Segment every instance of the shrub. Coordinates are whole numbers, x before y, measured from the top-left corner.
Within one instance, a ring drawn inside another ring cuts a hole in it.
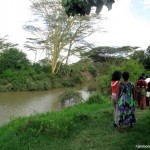
[[[12,83],[12,89],[15,91],[23,91],[27,90],[27,85],[23,80],[19,79],[17,80],[13,80]]]
[[[2,85],[2,87],[0,84],[0,92],[8,92],[7,86]]]
[[[100,92],[105,94],[110,93],[110,84],[111,78],[110,80],[111,75],[103,75],[99,77],[96,79],[97,84],[98,82],[99,90]]]
[[[95,78],[97,74],[97,71],[95,67],[89,67],[88,70],[93,76]]]
[[[62,105],[63,107],[65,104],[65,102],[69,101],[71,103],[76,104],[82,101],[83,100],[80,92],[79,92],[72,90],[68,90],[60,94],[58,98]]]
[[[94,103],[98,103],[98,104],[103,102],[103,96],[99,93],[92,93],[94,94],[90,95],[86,103],[90,104]]]
[[[63,80],[62,83],[63,86],[66,87],[72,87],[76,84],[71,80]]]

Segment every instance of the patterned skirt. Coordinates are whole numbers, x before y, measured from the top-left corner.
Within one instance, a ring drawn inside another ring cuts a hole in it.
[[[134,100],[130,97],[124,94],[125,95],[123,95],[119,98],[118,105],[119,105],[118,108],[119,106],[118,111],[118,124],[122,126],[123,125],[131,125],[131,124],[136,122],[135,113],[135,104]]]

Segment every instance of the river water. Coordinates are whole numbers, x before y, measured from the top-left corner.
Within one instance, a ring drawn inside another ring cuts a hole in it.
[[[58,111],[62,109],[61,104],[58,100],[58,96],[64,91],[68,89],[67,88],[63,89],[54,89],[46,91],[26,92],[12,92],[0,93],[0,126],[1,126],[7,123],[14,117],[24,116],[28,116],[32,114],[39,113],[50,112],[54,111]],[[83,86],[72,88],[73,89],[80,92],[84,100],[85,100],[88,98],[89,94],[87,91],[87,86],[83,85]]]

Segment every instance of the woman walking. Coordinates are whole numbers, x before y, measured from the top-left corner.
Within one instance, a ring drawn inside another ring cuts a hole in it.
[[[111,98],[114,109],[114,124],[113,125],[115,129],[118,125],[118,97],[119,87],[121,75],[121,72],[120,71],[116,71],[112,74],[111,87]]]
[[[124,80],[124,81],[120,83],[119,89],[119,93],[118,106],[119,104],[118,113],[118,121],[119,127],[120,125],[119,131],[123,131],[122,128],[123,125],[128,125],[132,127],[134,125],[132,124],[136,122],[134,111],[135,113],[135,104],[134,97],[135,93],[134,90],[135,92],[134,86],[129,80],[128,82],[129,76],[129,72],[123,72],[122,76]]]

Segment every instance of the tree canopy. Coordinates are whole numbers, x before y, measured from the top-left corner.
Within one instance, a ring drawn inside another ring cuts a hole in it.
[[[136,51],[139,47],[126,46],[120,47],[116,47],[102,46],[98,46],[100,47],[96,47],[94,48],[90,51],[86,53],[83,53],[83,55],[88,57],[92,59],[95,62],[109,62],[117,58],[121,58],[123,59],[129,57],[130,54]]]
[[[115,1],[116,0],[62,0],[62,6],[64,7],[65,11],[68,16],[75,16],[76,14],[80,14],[81,16],[88,15],[90,14],[91,10],[92,7],[96,7],[96,14],[99,14],[101,11],[104,5],[109,9],[107,10],[111,10],[112,8],[112,6]]]

